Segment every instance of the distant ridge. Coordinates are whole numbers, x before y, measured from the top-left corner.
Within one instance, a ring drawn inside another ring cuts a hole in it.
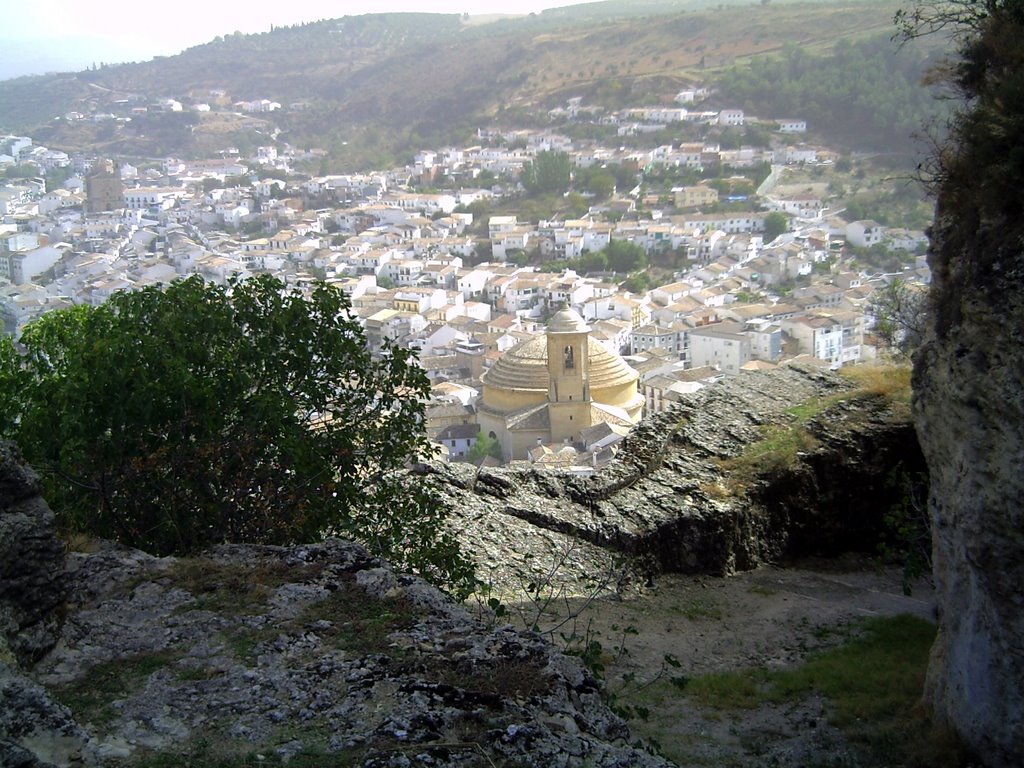
[[[287,141],[300,146],[329,146],[372,139],[384,150],[399,145],[462,141],[477,127],[503,123],[544,124],[547,110],[577,95],[615,109],[628,103],[663,103],[685,84],[710,78],[716,68],[781,50],[786,41],[817,52],[829,50],[840,38],[853,39],[890,32],[897,1],[734,4],[697,0],[608,0],[481,24],[456,14],[370,14],[278,28],[257,35],[228,34],[175,55],[142,62],[0,82],[0,131],[31,132],[50,122],[46,140],[67,150],[104,144],[109,151],[140,155],[201,154],[223,146],[224,139],[204,121],[181,142],[119,144],[83,125],[74,130],[50,121],[71,111],[87,115],[108,110],[110,100],[173,98],[186,103],[208,100],[213,89],[234,101],[267,98],[286,107],[275,119]]]

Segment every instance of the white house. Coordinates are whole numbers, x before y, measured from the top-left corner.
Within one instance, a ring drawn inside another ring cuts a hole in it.
[[[719,323],[694,329],[689,332],[689,345],[691,365],[695,368],[707,366],[731,375],[738,375],[742,366],[752,358],[751,339],[744,333],[741,324],[724,321]]]
[[[458,424],[445,427],[437,437],[437,441],[448,449],[449,456],[458,458],[465,457],[476,444],[480,429],[479,424]]]
[[[737,109],[726,109],[719,112],[717,120],[718,124],[724,126],[744,126],[744,114],[743,110]]]
[[[846,230],[846,237],[848,242],[853,245],[859,247],[871,247],[879,244],[883,241],[885,234],[884,228],[879,224],[872,220],[859,220],[848,224]]]
[[[778,120],[778,130],[782,133],[805,133],[807,129],[807,125],[805,120],[780,119],[782,120]]]

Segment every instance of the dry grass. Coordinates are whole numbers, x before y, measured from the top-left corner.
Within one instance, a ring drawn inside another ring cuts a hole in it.
[[[840,374],[857,385],[856,394],[884,397],[895,403],[909,403],[911,395],[911,384],[912,368],[907,365],[863,365],[841,368]]]

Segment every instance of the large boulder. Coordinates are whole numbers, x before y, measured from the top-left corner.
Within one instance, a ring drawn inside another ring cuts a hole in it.
[[[15,444],[0,441],[0,646],[6,646],[21,665],[31,664],[53,647],[59,635],[61,617],[67,591],[65,573],[65,547],[56,535],[54,515],[40,495],[39,477],[25,463]]]

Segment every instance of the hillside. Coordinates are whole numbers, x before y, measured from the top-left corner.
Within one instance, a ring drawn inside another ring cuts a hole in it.
[[[230,34],[172,56],[145,62],[0,82],[0,130],[27,132],[63,149],[96,148],[130,155],[201,154],[224,147],[226,132],[234,141],[238,134],[206,114],[198,125],[182,125],[161,142],[141,140],[136,130],[122,135],[108,126],[51,120],[72,110],[87,115],[112,111],[112,107],[163,98],[228,107],[236,101],[266,98],[285,106],[272,120],[292,145],[326,147],[341,165],[360,151],[377,149],[382,161],[396,151],[429,142],[465,141],[482,124],[530,125],[573,95],[612,110],[626,105],[668,103],[682,84],[712,81],[720,69],[795,45],[812,54],[830,51],[836,42],[889,34],[898,4],[890,1],[748,5],[738,6],[665,0],[634,4],[617,0],[480,23],[468,17],[437,14],[374,14],[279,28],[257,35]]]

